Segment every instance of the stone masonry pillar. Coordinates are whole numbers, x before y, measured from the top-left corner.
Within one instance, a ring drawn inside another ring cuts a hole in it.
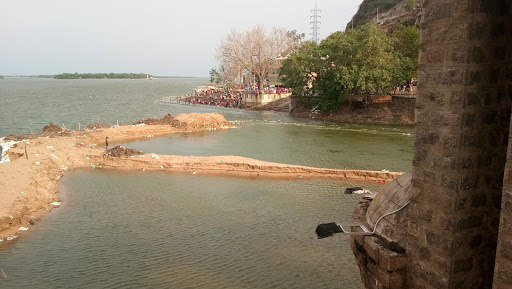
[[[508,140],[512,86],[506,86],[507,79],[512,79],[512,67],[504,65],[512,58],[510,38],[510,5],[508,0],[424,0],[421,29],[420,67],[416,111],[415,153],[413,164],[412,193],[409,215],[407,253],[409,257],[409,288],[492,288],[500,212],[503,176]]]

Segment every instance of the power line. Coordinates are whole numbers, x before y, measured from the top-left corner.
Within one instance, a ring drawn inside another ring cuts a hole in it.
[[[312,37],[311,41],[318,43],[320,33],[318,32],[319,28],[319,24],[321,24],[320,20],[318,19],[322,17],[318,14],[322,11],[317,8],[317,3],[315,3],[315,9],[309,11],[312,13],[312,16],[310,16],[310,20],[311,18],[314,20],[309,23],[312,25],[310,29],[314,30],[309,34],[313,36]]]

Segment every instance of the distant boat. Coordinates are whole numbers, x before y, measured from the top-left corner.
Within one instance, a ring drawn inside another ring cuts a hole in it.
[[[153,76],[149,77],[149,74],[147,74],[146,79],[153,80]]]

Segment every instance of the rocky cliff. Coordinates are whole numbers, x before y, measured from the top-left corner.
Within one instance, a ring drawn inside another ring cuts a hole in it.
[[[348,23],[346,29],[355,28],[369,22],[377,22],[386,29],[391,29],[399,24],[410,25],[419,24],[421,17],[421,10],[423,0],[363,0],[357,12],[354,16],[352,21]],[[377,20],[377,8],[379,12]]]

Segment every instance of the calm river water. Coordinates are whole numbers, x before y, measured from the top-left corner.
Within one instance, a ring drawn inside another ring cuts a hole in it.
[[[121,173],[90,170],[70,173],[61,181],[60,194],[64,203],[12,244],[0,250],[0,266],[9,277],[0,281],[1,288],[360,288],[359,273],[346,236],[341,235],[321,240],[315,239],[314,230],[318,223],[348,220],[359,196],[343,195],[344,188],[359,184],[325,181],[288,180],[254,180],[157,173]],[[191,112],[221,112],[230,120],[243,120],[246,126],[242,128],[213,132],[183,134],[123,144],[147,152],[184,155],[236,155],[269,161],[321,167],[405,171],[411,168],[413,140],[411,127],[332,124],[294,118],[281,114],[154,103],[154,99],[188,93],[208,79],[176,78],[148,80],[62,80],[27,78],[6,78],[0,81],[0,134],[39,132],[50,121],[70,128],[98,122],[132,122],[136,119]]]

